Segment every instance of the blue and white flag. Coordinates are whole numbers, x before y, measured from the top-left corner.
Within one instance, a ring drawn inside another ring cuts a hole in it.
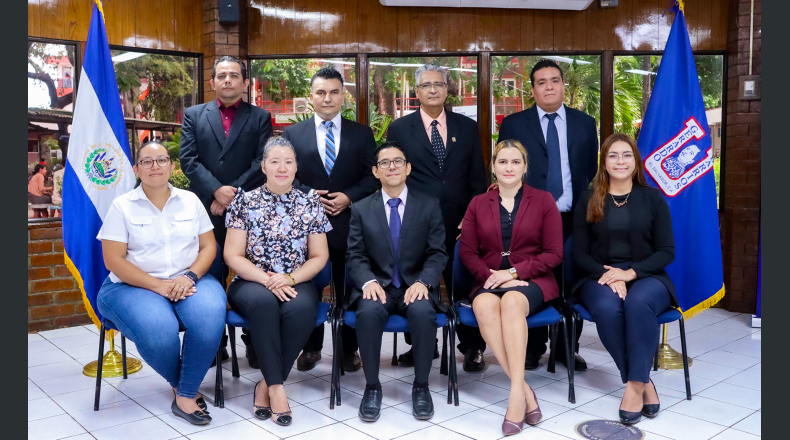
[[[109,273],[103,262],[101,243],[96,237],[102,225],[105,216],[115,198],[133,189],[135,181],[132,167],[130,148],[121,105],[120,97],[110,53],[100,0],[96,0],[93,7],[74,113],[68,153],[63,180],[63,236],[65,260],[68,268],[79,284],[87,311],[96,325],[100,326],[103,319],[96,306],[96,298],[101,285]]]
[[[711,139],[698,77],[683,12],[682,2],[677,2],[672,9],[676,14],[663,55],[638,141],[639,152],[644,160],[645,174],[648,184],[659,188],[663,193],[671,211],[675,245],[675,260],[666,269],[675,286],[680,308],[685,318],[689,318],[715,304],[724,296],[723,270]]]

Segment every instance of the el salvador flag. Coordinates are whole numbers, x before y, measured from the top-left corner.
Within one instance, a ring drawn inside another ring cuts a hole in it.
[[[100,0],[96,0],[93,7],[73,119],[69,148],[63,181],[63,236],[65,260],[68,268],[79,284],[87,311],[96,325],[100,327],[103,319],[98,311],[96,300],[99,288],[109,273],[103,262],[101,243],[96,237],[102,225],[105,216],[115,198],[133,189],[135,181],[132,167],[129,143],[121,106],[120,97],[110,53]]]
[[[670,208],[675,242],[675,260],[666,269],[675,286],[680,308],[685,318],[689,318],[712,306],[724,296],[723,271],[711,139],[698,77],[685,21],[682,2],[678,1],[672,9],[676,14],[663,55],[638,141],[639,150],[644,162],[647,183],[661,189]]]

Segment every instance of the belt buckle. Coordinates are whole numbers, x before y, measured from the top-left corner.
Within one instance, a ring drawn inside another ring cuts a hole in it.
[[[505,252],[501,252],[501,256],[506,257],[506,256],[510,256],[511,252],[509,251]]]

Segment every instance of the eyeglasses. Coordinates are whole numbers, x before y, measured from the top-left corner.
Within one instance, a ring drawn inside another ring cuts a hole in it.
[[[607,160],[610,162],[616,163],[622,157],[623,162],[628,162],[633,161],[635,157],[633,153],[631,152],[627,152],[622,154],[614,153],[609,153],[607,156]]]
[[[388,159],[381,160],[377,164],[380,169],[385,169],[390,168],[390,165],[393,164],[395,165],[395,168],[401,168],[406,164],[406,160],[402,158],[397,158],[392,160]]]
[[[423,91],[428,91],[432,88],[433,88],[438,91],[444,90],[446,88],[447,84],[448,83],[441,82],[438,82],[434,83],[425,83],[415,86]]]
[[[143,159],[136,163],[146,169],[152,168],[154,161],[153,159]],[[160,167],[164,167],[170,163],[170,158],[166,157],[158,157],[155,161]]]

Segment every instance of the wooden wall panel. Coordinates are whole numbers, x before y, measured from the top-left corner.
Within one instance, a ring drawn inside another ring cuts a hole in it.
[[[202,0],[113,0],[104,2],[103,7],[109,44],[115,45],[195,52],[202,52]],[[89,0],[28,0],[28,36],[33,37],[80,41],[86,41],[93,5]],[[255,30],[259,33],[259,25]]]

